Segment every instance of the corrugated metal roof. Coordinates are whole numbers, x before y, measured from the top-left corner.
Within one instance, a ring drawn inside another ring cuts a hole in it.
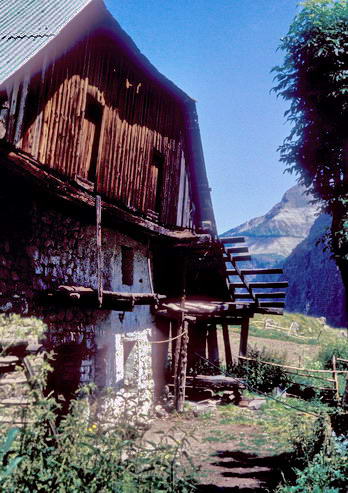
[[[53,38],[78,14],[94,0],[0,0],[0,85],[12,75],[31,58],[37,53]]]

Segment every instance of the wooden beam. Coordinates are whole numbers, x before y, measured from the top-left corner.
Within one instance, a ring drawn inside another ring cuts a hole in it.
[[[107,302],[108,301],[127,301],[132,302],[137,305],[143,305],[155,303],[159,300],[167,298],[166,296],[152,293],[139,293],[117,292],[103,290],[103,301]],[[73,299],[78,300],[82,298],[97,298],[98,293],[95,289],[87,287],[75,286],[65,286],[63,285],[58,287],[57,293],[65,295]]]
[[[229,244],[244,243],[245,241],[245,237],[235,237],[229,236],[231,237],[225,237],[219,238],[222,244]]]
[[[9,153],[7,149],[1,156],[1,165],[5,167],[12,173],[20,176],[29,181],[31,185],[40,191],[40,193],[44,192],[51,196],[65,201],[78,207],[93,209],[95,208],[95,198],[93,193],[80,187],[76,184],[70,183],[53,174],[51,170],[41,164],[18,149]],[[103,211],[113,225],[123,225],[132,226],[135,230],[174,244],[179,243],[183,246],[187,244],[189,248],[195,242],[202,245],[210,241],[211,235],[205,234],[197,234],[188,229],[169,229],[153,222],[139,215],[135,215],[130,211],[125,210],[110,202],[106,201],[102,201],[102,205]]]
[[[96,234],[97,256],[97,282],[98,302],[100,308],[103,303],[103,267],[102,246],[102,242],[101,219],[101,199],[100,195],[96,195]]]
[[[287,288],[288,286],[288,282],[286,281],[281,281],[277,282],[250,282],[250,287],[255,288]]]
[[[214,364],[218,364],[219,362],[219,352],[218,345],[217,330],[216,325],[217,324],[213,323],[209,325],[208,330],[207,340],[208,346],[208,360]]]
[[[243,275],[259,275],[278,274],[283,274],[283,270],[279,268],[266,268],[264,269],[242,269],[241,271]],[[234,269],[227,269],[227,274],[230,275],[228,276],[239,275],[238,272]]]
[[[258,299],[274,299],[285,298],[286,294],[287,293],[281,292],[274,292],[272,293],[255,293],[254,296]],[[248,293],[235,293],[233,297],[237,300],[243,300],[250,299],[252,302],[252,296]],[[263,303],[261,303],[260,306],[267,306]],[[275,302],[270,302],[273,307]]]
[[[226,368],[232,368],[232,363],[233,365],[231,346],[229,337],[229,333],[228,326],[225,322],[222,326],[223,335],[225,351]]]
[[[244,275],[254,275],[263,274],[261,275],[268,274],[281,274],[283,273],[283,269],[279,268],[267,268],[261,269],[243,269],[242,271]]]
[[[260,302],[260,307],[263,308],[267,307],[271,308],[275,308],[277,307],[281,308],[285,306],[285,303],[283,302],[277,301],[273,301],[271,302]]]
[[[247,352],[248,339],[249,331],[249,318],[244,318],[242,321],[241,327],[240,340],[239,352],[239,356],[246,356]]]
[[[251,259],[252,259],[250,255],[240,255],[238,256],[231,256],[231,260],[234,262],[241,261],[251,261]]]
[[[250,252],[249,251],[248,247],[230,247],[226,249],[227,253],[230,254],[246,253]]]
[[[229,288],[232,289],[241,289],[245,287],[244,283],[240,282],[235,282],[237,283],[229,283]]]
[[[251,294],[249,293],[234,293],[234,298],[237,300],[242,299],[240,300],[246,299],[250,299],[252,303],[253,299],[253,298]]]
[[[262,298],[264,299],[268,299],[285,298],[286,294],[285,292],[274,292],[266,293],[268,292],[264,292],[262,293],[255,293],[255,297],[258,299]]]

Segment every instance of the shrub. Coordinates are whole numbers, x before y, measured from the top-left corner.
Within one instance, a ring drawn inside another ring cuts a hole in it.
[[[279,493],[306,493],[310,492],[317,493],[346,493],[348,485],[348,451],[346,446],[342,447],[342,442],[333,439],[336,444],[336,450],[332,450],[329,454],[323,449],[313,457],[303,469],[296,469],[296,478],[293,486],[288,485],[280,487],[277,491]]]
[[[319,353],[318,358],[324,369],[332,369],[332,359],[334,355],[339,358],[348,359],[348,345],[346,341],[337,340],[335,342],[327,344],[323,347]],[[337,361],[337,369],[347,369],[348,363],[341,362]]]
[[[266,361],[278,364],[285,364],[285,355],[280,355],[270,351],[265,348],[261,350],[249,347],[247,355],[257,361],[242,360],[239,364],[232,369],[232,372],[245,379],[247,384],[251,390],[255,390],[267,393],[270,393],[275,387],[285,387],[289,382],[289,377],[283,368],[277,366],[273,366],[262,363],[261,361]]]
[[[332,432],[329,415],[323,414],[313,423],[312,419],[304,420],[295,419],[292,424],[290,434],[293,451],[290,461],[295,473],[293,484],[282,486],[277,489],[277,493],[338,493],[347,491],[348,481],[348,441],[343,438],[337,438]]]

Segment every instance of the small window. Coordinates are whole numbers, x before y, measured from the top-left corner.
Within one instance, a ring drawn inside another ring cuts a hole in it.
[[[126,285],[133,285],[134,275],[134,252],[132,248],[126,246],[122,246],[121,250],[122,262],[122,283]]]
[[[164,163],[165,159],[163,154],[156,149],[153,150],[152,169],[153,178],[154,194],[154,212],[160,213],[161,209],[162,195],[163,184],[164,170]]]
[[[84,153],[85,169],[85,178],[92,182],[94,182],[96,178],[100,139],[101,135],[101,128],[103,113],[103,107],[98,101],[88,94],[87,97],[85,113],[85,118],[83,124],[83,145],[82,152]]]

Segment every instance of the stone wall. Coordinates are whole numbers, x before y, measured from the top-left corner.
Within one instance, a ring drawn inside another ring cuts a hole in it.
[[[99,388],[110,387],[121,389],[124,385],[124,355],[123,340],[132,338],[136,341],[128,358],[134,359],[134,373],[141,393],[150,402],[152,393],[151,348],[148,339],[155,327],[149,306],[135,306],[133,312],[123,313],[79,306],[65,306],[45,300],[42,295],[62,284],[97,288],[96,251],[96,234],[93,214],[89,218],[60,204],[51,202],[31,192],[25,184],[17,181],[4,174],[0,179],[0,311],[8,313],[12,312],[40,317],[48,326],[47,347],[57,352],[56,373],[50,382],[68,395],[81,383],[95,382]],[[104,289],[119,291],[147,292],[151,291],[148,268],[148,251],[146,245],[112,229],[102,227],[104,267],[103,271]],[[121,246],[134,248],[134,281],[132,286],[122,284]]]

